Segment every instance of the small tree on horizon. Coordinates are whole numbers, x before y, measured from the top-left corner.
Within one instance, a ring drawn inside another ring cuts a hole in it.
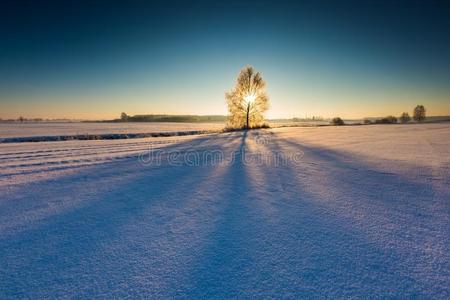
[[[407,112],[403,112],[401,116],[399,118],[401,123],[408,123],[411,119],[411,118]]]
[[[426,110],[424,106],[422,105],[417,105],[414,110],[414,112],[413,119],[418,122],[423,122],[425,120],[426,116]]]
[[[336,117],[332,119],[332,124],[336,126],[346,125],[345,124],[345,123],[340,117]]]
[[[121,115],[120,119],[123,121],[128,121],[129,116],[124,112],[122,112]]]
[[[240,72],[237,78],[235,88],[225,94],[229,112],[228,121],[228,126],[232,128],[244,128],[248,129],[262,126],[264,121],[264,112],[266,112],[269,106],[269,98],[266,93],[265,90],[266,83],[262,78],[260,73],[255,71],[252,66],[245,66]]]

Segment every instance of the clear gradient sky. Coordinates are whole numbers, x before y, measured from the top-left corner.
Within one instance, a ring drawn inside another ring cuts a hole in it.
[[[271,106],[267,116],[272,118],[313,116],[355,118],[411,112],[416,103],[425,105],[429,115],[450,115],[450,2],[446,1],[219,1],[89,1],[48,1],[2,0],[0,4],[0,118],[30,117],[100,119],[118,117],[122,111],[132,114],[226,114],[224,92],[232,88],[239,69],[249,64],[261,71],[268,84]]]

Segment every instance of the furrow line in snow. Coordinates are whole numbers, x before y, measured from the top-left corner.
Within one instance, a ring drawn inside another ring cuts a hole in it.
[[[170,140],[157,141],[147,140],[139,142],[127,143],[118,143],[102,145],[81,145],[77,147],[72,148],[68,148],[63,146],[58,149],[58,147],[51,147],[54,145],[46,145],[52,148],[45,148],[37,151],[35,150],[16,152],[15,151],[9,152],[5,152],[0,155],[0,159],[8,159],[10,156],[26,154],[24,155],[47,153],[62,152],[66,153],[67,152],[79,150],[84,150],[93,149],[119,147],[127,147],[135,145],[140,145],[144,144],[148,145],[153,144],[165,144],[176,143],[182,141],[181,139],[174,139]],[[15,147],[11,147],[14,149]]]

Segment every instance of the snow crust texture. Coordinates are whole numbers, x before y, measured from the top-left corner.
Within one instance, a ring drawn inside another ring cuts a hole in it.
[[[195,298],[405,298],[450,299],[450,124],[428,124],[424,125],[380,125],[344,127],[288,128],[195,136],[105,141],[72,141],[52,143],[21,143],[0,145],[0,299],[29,298]],[[157,154],[157,160],[145,160],[146,154]]]

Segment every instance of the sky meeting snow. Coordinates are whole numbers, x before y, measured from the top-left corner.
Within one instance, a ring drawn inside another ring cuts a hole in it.
[[[250,64],[263,74],[271,100],[269,118],[283,118],[311,116],[358,118],[369,116],[399,115],[404,111],[411,113],[415,105],[424,104],[429,115],[450,115],[450,5],[448,1],[194,1],[7,1],[0,3],[0,118],[34,117],[57,118],[105,119],[118,117],[122,111],[132,114],[227,114],[224,93],[232,87],[240,68]]]

